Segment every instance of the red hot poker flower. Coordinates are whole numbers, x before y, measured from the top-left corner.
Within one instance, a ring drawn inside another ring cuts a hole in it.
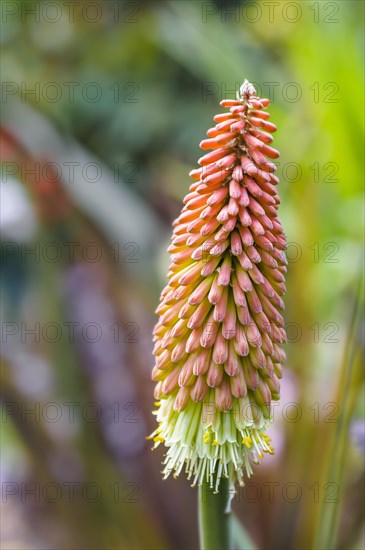
[[[200,167],[189,173],[193,180],[180,215],[174,222],[172,242],[169,248],[171,263],[168,274],[169,282],[163,291],[157,312],[160,316],[154,332],[156,362],[152,375],[156,382],[157,418],[159,425],[151,437],[157,447],[162,441],[167,448],[164,475],[179,474],[184,466],[194,485],[207,480],[218,491],[222,475],[243,484],[243,471],[252,475],[251,462],[259,463],[263,452],[273,453],[266,431],[271,419],[271,400],[279,399],[282,364],[286,357],[280,345],[286,340],[282,314],[286,267],[285,236],[277,213],[279,202],[275,161],[280,155],[271,145],[275,125],[269,122],[268,99],[260,99],[249,82],[245,81],[241,87],[236,100],[223,100],[220,104],[228,110],[214,117],[216,125],[207,132],[208,138],[200,143],[201,150],[212,150],[199,159]]]

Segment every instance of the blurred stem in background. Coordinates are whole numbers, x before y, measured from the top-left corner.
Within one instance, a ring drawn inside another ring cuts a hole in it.
[[[349,449],[351,445],[349,429],[350,425],[362,386],[364,374],[361,353],[361,335],[363,328],[363,314],[364,298],[363,273],[360,274],[353,297],[352,315],[338,381],[338,387],[334,401],[339,407],[339,417],[337,423],[332,424],[330,443],[327,447],[322,474],[322,487],[333,485],[339,490],[333,502],[322,500],[320,510],[317,516],[317,522],[313,547],[320,550],[336,548],[339,525],[339,516],[345,494],[344,487],[344,476]]]

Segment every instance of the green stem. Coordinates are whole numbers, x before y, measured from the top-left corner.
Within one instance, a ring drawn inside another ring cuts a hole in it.
[[[232,513],[228,511],[229,507],[230,493],[230,480],[225,478],[221,480],[218,494],[214,494],[208,483],[204,482],[199,489],[199,521],[200,543],[201,550],[233,550],[232,529]]]

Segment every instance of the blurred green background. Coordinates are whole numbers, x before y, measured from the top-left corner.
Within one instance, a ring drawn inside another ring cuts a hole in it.
[[[2,2],[2,76],[1,289],[2,340],[1,509],[2,549],[124,549],[197,548],[196,493],[185,479],[161,481],[162,450],[152,453],[145,437],[154,428],[151,339],[159,293],[165,283],[171,227],[189,185],[188,174],[201,154],[198,146],[225,96],[230,98],[246,77],[256,84],[258,94],[271,99],[272,120],[278,125],[274,146],[282,152],[278,168],[282,203],[280,213],[287,234],[289,264],[286,301],[287,361],[280,408],[275,408],[272,435],[276,454],[266,458],[246,487],[236,495],[233,506],[251,538],[250,544],[238,533],[238,549],[364,548],[364,407],[361,362],[361,284],[363,219],[363,3],[358,1],[282,2],[119,1],[37,2]]]

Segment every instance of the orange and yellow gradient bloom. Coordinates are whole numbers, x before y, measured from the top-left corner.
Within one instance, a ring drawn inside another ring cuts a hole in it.
[[[279,198],[277,190],[278,180],[272,160],[280,155],[271,145],[275,125],[269,122],[268,99],[259,99],[252,84],[245,81],[237,94],[237,100],[224,100],[220,103],[227,111],[213,117],[217,125],[206,132],[209,138],[200,143],[201,150],[212,150],[198,160],[200,167],[189,173],[193,180],[180,215],[173,223],[174,228],[170,248],[171,260],[167,285],[162,292],[158,312],[159,319],[154,331],[154,353],[156,360],[152,376],[157,383],[155,388],[157,428],[151,436],[156,446],[163,442],[167,450],[164,462],[164,478],[170,474],[179,475],[184,468],[194,485],[207,481],[217,492],[222,475],[243,485],[245,472],[248,477],[252,474],[252,463],[259,463],[264,452],[273,453],[266,430],[271,420],[271,401],[279,399],[282,364],[286,357],[280,345],[286,340],[283,317],[280,313],[284,306],[281,296],[285,293],[286,258],[284,253],[286,241],[278,214]]]

